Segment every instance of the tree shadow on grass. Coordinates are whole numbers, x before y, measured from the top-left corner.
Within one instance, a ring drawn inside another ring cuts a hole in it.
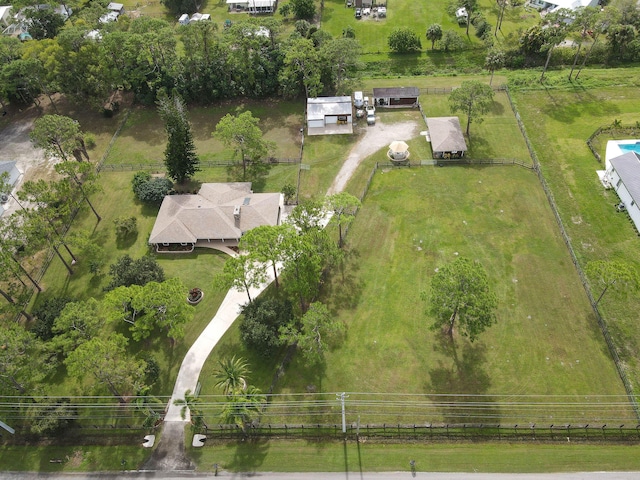
[[[567,98],[566,91],[556,95],[553,89],[546,88],[546,92],[550,102],[540,109],[543,113],[557,121],[564,123],[574,123],[585,115],[593,117],[600,117],[608,115],[614,115],[620,113],[618,106],[612,103],[585,92]]]
[[[136,232],[129,235],[122,237],[116,237],[116,248],[119,250],[127,250],[131,248],[136,242],[140,233]]]
[[[349,249],[344,251],[344,257],[341,263],[331,276],[330,280],[324,285],[322,294],[323,298],[330,299],[331,306],[332,310],[353,309],[359,302],[363,289],[364,285],[362,280],[358,274],[360,267],[359,259],[360,255],[358,251]]]
[[[233,458],[228,466],[230,470],[245,472],[252,472],[262,465],[269,451],[269,441],[262,439],[254,439],[250,438],[243,441],[239,441],[236,447],[235,453]],[[222,465],[223,469],[226,465]]]
[[[450,362],[440,360],[437,366],[429,371],[430,383],[425,384],[425,389],[433,394],[428,396],[435,403],[440,404],[441,413],[445,422],[449,424],[492,423],[499,423],[499,409],[489,405],[494,401],[492,396],[485,396],[491,383],[490,378],[483,366],[486,362],[486,347],[481,344],[464,341],[457,339],[458,345],[446,335],[442,335],[435,343],[434,350],[450,358]],[[470,405],[471,402],[478,402],[480,405]]]

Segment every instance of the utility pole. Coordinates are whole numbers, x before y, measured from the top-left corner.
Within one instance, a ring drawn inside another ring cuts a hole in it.
[[[345,391],[340,394],[336,394],[336,398],[340,400],[341,401],[342,421],[342,430],[343,434],[346,434],[346,420],[345,403],[345,399],[348,398],[348,394],[347,396]]]

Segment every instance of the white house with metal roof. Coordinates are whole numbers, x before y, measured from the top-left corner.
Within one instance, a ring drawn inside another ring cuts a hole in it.
[[[617,194],[633,221],[638,232],[640,232],[640,208],[638,204],[640,203],[640,154],[632,151],[608,160],[609,166],[607,172],[607,177],[610,184]]]
[[[149,238],[149,244],[153,245],[158,253],[178,253],[191,252],[197,246],[222,249],[237,246],[243,234],[247,231],[262,225],[277,225],[281,222],[284,205],[283,195],[279,193],[253,193],[250,182],[204,183],[197,194],[179,195],[169,195],[164,198]]]
[[[353,133],[353,108],[350,96],[339,96],[335,97],[316,97],[307,99],[307,126],[309,135],[338,134],[349,134]]]

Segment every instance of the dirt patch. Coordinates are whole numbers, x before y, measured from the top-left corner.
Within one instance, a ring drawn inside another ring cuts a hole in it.
[[[39,115],[34,107],[30,111],[11,120],[0,132],[0,160],[7,161],[16,161],[18,169],[23,173],[16,183],[15,192],[24,181],[50,177],[53,171],[56,160],[46,158],[43,150],[35,148],[30,140],[29,135],[33,127],[33,123]],[[19,208],[16,201],[11,198],[8,203],[4,205],[7,215]]]
[[[399,123],[385,124],[377,118],[375,125],[368,126],[365,133],[351,150],[347,158],[328,191],[326,195],[331,195],[337,193],[342,192],[351,177],[363,159],[371,155],[382,148],[389,145],[392,141],[397,140],[405,141],[417,136],[418,124],[416,121],[408,121]]]

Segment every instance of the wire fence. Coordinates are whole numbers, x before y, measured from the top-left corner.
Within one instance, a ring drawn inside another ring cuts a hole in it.
[[[567,436],[597,441],[616,438],[638,440],[639,423],[625,395],[518,395],[416,394],[344,392],[277,394],[250,396],[239,402],[222,395],[202,395],[192,405],[192,417],[196,410],[203,417],[206,434],[212,438],[226,439],[238,436],[328,438],[341,436],[343,424],[347,434],[399,439],[510,438],[534,439]],[[0,418],[16,429],[18,442],[29,438],[32,424],[40,419],[49,419],[50,411],[40,409],[42,405],[56,406],[56,417],[70,422],[67,432],[72,436],[109,437],[132,432],[152,431],[161,424],[168,398],[132,397],[124,404],[111,397],[70,397],[63,399],[52,399],[45,397],[0,397]],[[229,402],[235,403],[239,417],[236,425],[223,422],[222,412],[229,412]]]
[[[102,164],[99,170],[104,171],[162,171],[166,170],[165,164],[161,162],[151,162],[147,163],[127,164]],[[240,160],[217,160],[213,161],[200,161],[198,166],[208,168],[235,166],[240,164]],[[279,158],[271,157],[265,160],[268,163],[273,165],[280,164],[300,164],[300,158]]]
[[[640,425],[572,424],[437,424],[368,424],[348,423],[343,433],[342,424],[269,424],[251,425],[244,429],[236,425],[218,425],[208,426],[205,431],[207,439],[216,440],[242,439],[248,437],[278,439],[313,439],[317,440],[330,438],[337,439],[349,438],[366,441],[452,441],[495,440],[531,442],[535,441],[570,442],[626,442],[637,443],[640,439]]]
[[[627,393],[629,400],[635,411],[636,417],[640,419],[640,412],[635,394],[631,383],[627,375],[616,346],[611,336],[607,323],[601,314],[592,294],[591,288],[588,280],[578,260],[569,236],[567,233],[552,192],[540,168],[540,163],[536,153],[528,137],[525,126],[524,126],[508,88],[505,89],[511,107],[530,154],[536,172],[549,203],[557,223],[564,242],[566,245],[592,308],[598,324],[606,343],[611,356],[614,361],[617,371]]]

